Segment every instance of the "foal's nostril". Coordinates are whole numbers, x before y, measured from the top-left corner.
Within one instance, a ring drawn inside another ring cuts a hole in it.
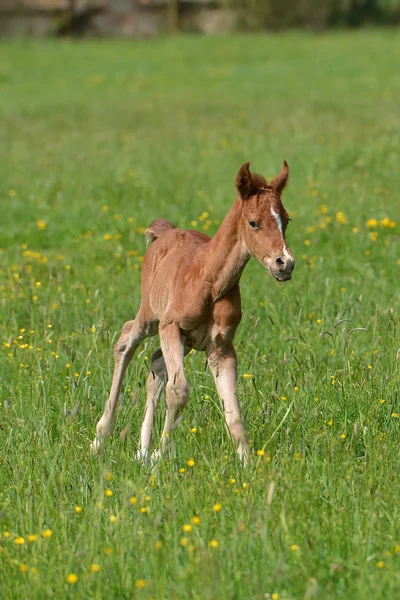
[[[280,271],[282,271],[286,269],[287,262],[285,258],[283,257],[279,257],[276,259],[276,263]]]

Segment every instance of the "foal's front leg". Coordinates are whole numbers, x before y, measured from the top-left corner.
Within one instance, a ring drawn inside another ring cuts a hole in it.
[[[105,405],[104,412],[96,427],[96,436],[90,447],[92,452],[98,451],[104,438],[112,435],[114,429],[115,413],[121,388],[124,375],[138,345],[147,335],[147,329],[138,315],[135,320],[126,322],[123,327],[120,337],[114,348],[114,369],[111,389],[109,397]]]
[[[221,400],[228,429],[232,438],[237,445],[237,450],[241,461],[245,464],[247,464],[249,449],[247,434],[237,395],[237,359],[235,350],[232,343],[223,348],[214,347],[208,356],[208,362],[215,381],[218,394]]]
[[[171,435],[173,431],[181,421],[181,414],[188,401],[189,393],[189,386],[184,373],[184,356],[185,352],[184,345],[178,325],[175,323],[170,323],[164,324],[160,322],[159,328],[162,351],[166,365],[168,378],[166,389],[166,402],[167,406],[165,423],[162,438],[162,451],[164,456],[168,455],[172,444]]]

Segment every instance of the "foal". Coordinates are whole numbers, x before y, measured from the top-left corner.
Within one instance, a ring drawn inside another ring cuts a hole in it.
[[[288,179],[288,166],[285,160],[281,173],[268,184],[262,176],[250,172],[248,162],[241,167],[236,178],[238,197],[213,238],[197,231],[179,229],[165,219],[156,219],[145,232],[150,245],[143,260],[141,279],[142,301],[135,320],[126,322],[114,350],[115,364],[111,389],[103,415],[97,425],[96,436],[91,446],[92,451],[98,450],[103,439],[113,433],[116,407],[124,375],[136,349],[142,340],[159,332],[161,348],[154,353],[151,360],[151,370],[147,382],[146,410],[141,432],[138,458],[148,458],[152,436],[154,414],[166,380],[166,416],[162,439],[162,453],[167,456],[171,443],[171,434],[181,420],[181,413],[188,401],[189,388],[184,371],[184,357],[192,348],[205,351],[223,408],[228,429],[237,446],[240,459],[246,463],[249,450],[246,431],[236,392],[237,378],[237,358],[232,342],[242,316],[239,280],[248,261],[252,255],[280,282],[291,278],[295,260],[286,243],[285,234],[289,219],[281,201],[281,194]]]

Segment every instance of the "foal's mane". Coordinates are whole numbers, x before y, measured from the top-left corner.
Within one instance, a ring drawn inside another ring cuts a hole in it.
[[[264,177],[263,176],[256,173],[252,173],[252,182],[254,186],[258,189],[263,189],[267,187],[267,183]]]

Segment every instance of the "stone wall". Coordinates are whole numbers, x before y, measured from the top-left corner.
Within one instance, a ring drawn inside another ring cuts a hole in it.
[[[220,8],[215,0],[0,0],[0,36],[9,36],[18,37],[33,36],[38,37],[56,35],[125,37],[151,37],[174,30],[205,33],[226,32],[234,30],[238,27],[238,16],[234,10]]]

